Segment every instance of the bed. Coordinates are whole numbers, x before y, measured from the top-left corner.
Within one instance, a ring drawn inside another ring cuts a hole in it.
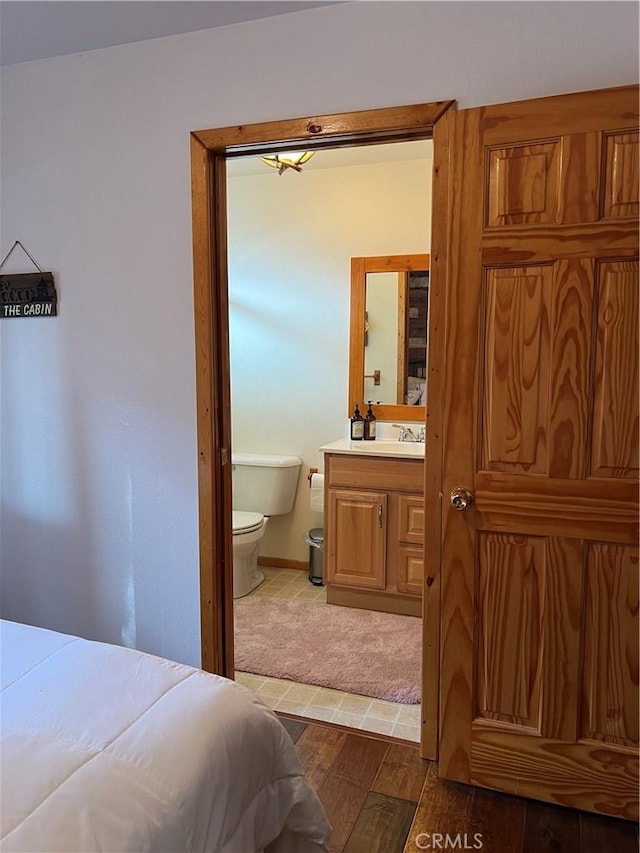
[[[318,798],[304,776],[292,743],[277,717],[248,690],[232,681],[134,650],[86,640],[4,620],[0,624],[1,677],[0,850],[61,852],[120,851],[211,851],[217,853],[314,853],[326,850],[330,828]]]

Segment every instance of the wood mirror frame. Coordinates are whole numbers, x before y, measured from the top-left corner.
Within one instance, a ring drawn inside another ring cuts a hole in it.
[[[350,334],[349,339],[349,389],[348,416],[352,415],[354,402],[365,403],[364,394],[365,355],[364,342],[366,293],[366,278],[368,273],[405,272],[429,271],[430,261],[430,254],[413,254],[409,255],[393,255],[351,258]],[[397,420],[424,423],[426,416],[426,406],[381,403],[373,406],[376,418],[383,421],[393,421]]]

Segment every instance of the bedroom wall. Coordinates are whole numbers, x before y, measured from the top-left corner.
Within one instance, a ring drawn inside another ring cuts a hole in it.
[[[429,252],[432,144],[424,141],[421,145],[425,159],[321,169],[323,152],[316,153],[313,167],[300,174],[290,172],[280,176],[271,169],[257,175],[234,177],[232,164],[228,181],[230,338],[233,442],[234,450],[297,455],[303,460],[293,513],[270,519],[259,554],[296,561],[308,560],[309,549],[303,538],[310,528],[323,526],[323,516],[309,509],[308,468],[323,468],[320,446],[348,435],[348,361],[350,288],[350,257]]]
[[[190,129],[454,98],[464,107],[632,83],[638,80],[637,8],[635,3],[566,2],[506,3],[359,2],[296,13],[272,19],[14,66],[2,70],[2,253],[20,238],[44,268],[54,270],[60,294],[60,315],[57,319],[3,320],[0,331],[2,446],[2,615],[98,639],[124,643],[193,664],[199,661],[196,444],[191,265],[189,138]]]

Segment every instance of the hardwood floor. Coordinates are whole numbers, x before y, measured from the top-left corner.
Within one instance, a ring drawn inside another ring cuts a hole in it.
[[[537,802],[438,779],[437,764],[420,759],[418,745],[399,742],[321,723],[309,723],[279,715],[295,744],[304,770],[321,799],[333,828],[330,846],[331,853],[417,853],[421,850],[481,850],[485,853],[638,853],[638,826],[632,823]]]

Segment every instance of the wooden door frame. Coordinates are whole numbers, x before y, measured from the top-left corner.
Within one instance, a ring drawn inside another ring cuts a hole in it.
[[[427,438],[425,466],[425,580],[423,600],[422,755],[433,758],[437,757],[440,602],[440,515],[442,391],[445,302],[447,270],[445,265],[449,201],[449,147],[450,111],[456,101],[446,101],[193,131],[191,135],[191,180],[198,461],[201,640],[202,669],[233,678],[232,530],[231,525],[231,428],[229,382],[228,311],[226,236],[226,159],[234,156],[300,149],[319,149],[433,138],[434,147],[430,297]]]

